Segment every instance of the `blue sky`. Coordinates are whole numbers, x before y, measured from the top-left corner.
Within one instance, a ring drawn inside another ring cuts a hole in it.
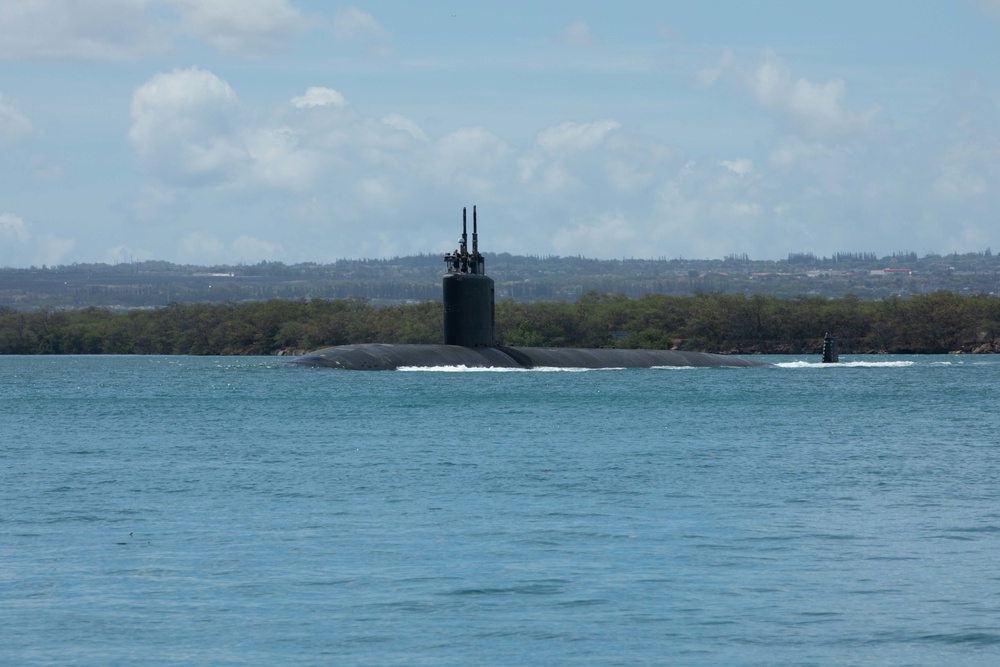
[[[0,267],[158,259],[195,264],[316,261],[442,252],[454,248],[463,206],[479,205],[482,249],[497,252],[615,257],[717,258],[745,253],[756,259],[780,259],[794,252],[1000,252],[1000,0],[825,2],[360,2],[353,4],[299,0],[5,0],[0,6]]]

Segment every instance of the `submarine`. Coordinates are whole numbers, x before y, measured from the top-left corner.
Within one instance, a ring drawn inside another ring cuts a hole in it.
[[[669,350],[512,347],[497,344],[495,338],[495,282],[485,274],[485,257],[479,252],[477,214],[474,205],[471,251],[468,244],[466,208],[463,208],[462,233],[459,248],[443,257],[446,267],[442,282],[444,344],[359,344],[334,346],[315,350],[290,362],[299,365],[350,370],[395,370],[403,368],[423,368],[446,367],[530,369],[547,368],[601,369],[620,368],[691,367],[744,367],[769,365],[721,354]]]

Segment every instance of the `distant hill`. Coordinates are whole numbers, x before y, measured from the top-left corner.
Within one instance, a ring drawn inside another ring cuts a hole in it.
[[[1000,258],[987,251],[980,253],[918,256],[908,251],[878,258],[874,253],[842,253],[822,258],[806,253],[790,255],[786,260],[757,260],[735,255],[721,260],[633,259],[598,260],[581,257],[544,257],[486,253],[487,273],[497,282],[497,298],[520,302],[571,301],[585,293],[622,294],[633,298],[648,294],[683,296],[699,293],[754,294],[783,297],[806,296],[837,297],[852,294],[866,301],[946,290],[964,294],[1000,294]],[[87,264],[21,269],[0,269],[0,305],[22,310],[46,308],[73,309],[96,306],[125,310],[157,307],[172,303],[209,303],[311,298],[337,299],[362,298],[376,305],[407,303],[439,299],[443,263],[438,255],[420,255],[388,259],[342,260],[330,264],[265,262],[232,266],[192,266],[150,261],[121,264]]]

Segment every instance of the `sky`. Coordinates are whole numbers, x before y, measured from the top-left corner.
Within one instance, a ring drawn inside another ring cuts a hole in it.
[[[319,262],[446,252],[457,246],[463,207],[478,206],[481,251],[604,258],[782,259],[793,253],[876,252],[959,253],[1000,249],[1000,0],[549,1],[478,3],[437,0],[340,3],[315,0],[4,0],[0,5],[0,267],[159,260],[198,265]]]

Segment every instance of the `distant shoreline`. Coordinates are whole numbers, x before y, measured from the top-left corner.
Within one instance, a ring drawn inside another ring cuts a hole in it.
[[[902,298],[944,290],[965,294],[1000,293],[1000,256],[987,252],[948,255],[900,253],[877,258],[873,253],[838,253],[832,257],[818,257],[807,253],[791,255],[787,260],[752,260],[745,256],[731,256],[721,260],[635,259],[598,260],[580,257],[545,257],[484,253],[495,282],[497,299],[529,303],[572,300],[591,291],[637,298],[650,294],[691,297],[698,293],[753,294],[791,298],[801,296],[840,298],[852,294],[863,300]],[[19,309],[107,307],[117,311],[161,307],[171,303],[217,303],[309,298],[340,299],[361,298],[375,305],[393,305],[440,299],[441,264],[437,256],[420,255],[380,260],[339,260],[330,264],[265,262],[249,265],[203,267],[151,261],[116,264],[88,264],[22,269],[0,268],[0,305]]]
[[[682,350],[736,355],[819,354],[825,333],[839,337],[840,354],[991,354],[1000,352],[1000,298],[990,295],[963,295],[941,291],[904,300],[865,301],[852,296],[837,299],[705,294],[683,297],[650,294],[633,300],[621,295],[588,293],[572,301],[525,303],[502,301],[496,305],[496,335],[501,344],[518,347],[548,347]],[[441,304],[437,300],[377,308],[363,300],[273,300],[244,303],[182,304],[118,313],[102,308],[24,312],[0,305],[0,354],[145,354],[286,356],[329,346],[360,343],[439,343],[443,340]]]

